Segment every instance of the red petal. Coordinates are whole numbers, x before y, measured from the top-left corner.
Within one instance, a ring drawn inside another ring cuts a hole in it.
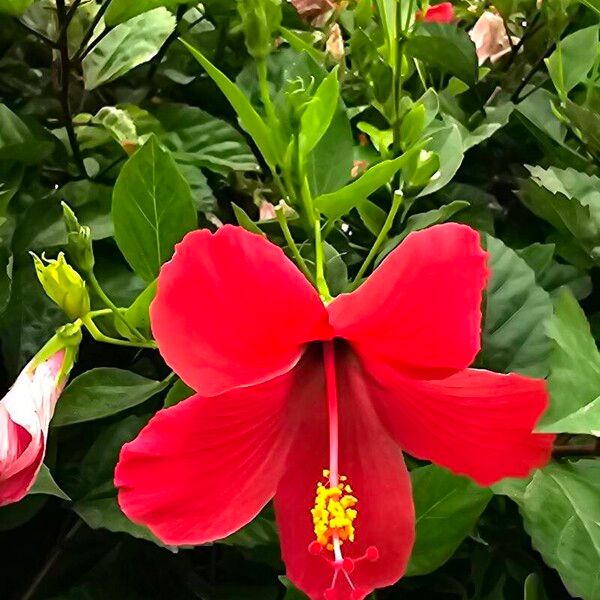
[[[174,545],[202,543],[225,537],[249,522],[272,497],[280,478],[289,444],[284,418],[287,397],[297,377],[307,378],[304,359],[296,369],[268,382],[252,387],[237,389],[215,397],[195,396],[157,414],[134,440],[123,447],[115,474],[115,484],[119,489],[119,503],[124,512],[134,521],[146,525],[165,543]]]
[[[450,223],[411,233],[401,245],[391,253],[360,288],[351,294],[343,294],[329,305],[330,321],[337,335],[350,341],[359,355],[385,362],[408,375],[425,379],[443,378],[469,366],[479,351],[480,343],[481,315],[480,303],[487,276],[486,253],[481,249],[478,234],[467,226]]]
[[[346,542],[342,548],[345,556],[354,559],[364,554],[371,545],[377,547],[380,557],[374,562],[365,559],[359,562],[350,576],[360,593],[355,597],[363,598],[376,588],[391,585],[404,574],[414,540],[414,512],[409,478],[401,452],[382,426],[368,397],[358,365],[346,354],[338,359],[338,371],[340,406],[340,473],[346,474],[358,500],[358,515],[356,519],[356,539],[354,543]],[[330,551],[316,557],[307,550],[315,539],[310,511],[314,504],[316,484],[322,479],[322,470],[328,467],[328,427],[327,410],[323,382],[320,394],[314,394],[304,411],[305,417],[298,431],[291,450],[286,471],[277,490],[275,504],[283,556],[289,578],[312,599],[321,600],[326,589],[331,585],[333,570],[323,556],[331,556]],[[350,597],[350,587],[340,574],[334,597],[345,600]]]
[[[418,458],[432,461],[459,474],[468,475],[481,485],[489,485],[505,477],[525,477],[533,469],[545,465],[550,457],[554,436],[531,433],[536,423],[546,408],[548,399],[545,382],[515,374],[505,375],[481,370],[469,369],[443,380],[418,381],[400,376],[384,368],[378,369],[369,364],[369,373],[373,375],[369,386],[371,395],[387,427],[404,450]]]
[[[451,2],[444,2],[430,7],[425,14],[424,21],[428,22],[445,23],[451,23],[454,19],[454,8]]]
[[[263,382],[287,371],[298,362],[306,342],[331,336],[326,311],[315,290],[280,249],[263,238],[237,227],[225,226],[212,235],[207,229],[189,233],[177,247],[173,259],[162,267],[158,280],[158,293],[151,307],[152,329],[164,359],[189,386],[205,396],[212,396],[233,388]]]

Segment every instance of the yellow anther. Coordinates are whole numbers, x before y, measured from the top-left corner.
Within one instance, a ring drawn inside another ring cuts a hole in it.
[[[322,482],[317,482],[314,507],[311,511],[316,541],[331,552],[334,548],[333,541],[336,536],[340,543],[347,541],[354,542],[355,534],[354,522],[357,516],[356,506],[358,501],[356,497],[352,495],[352,488],[347,484],[330,487]],[[323,477],[327,479],[331,473],[327,470],[323,470]],[[343,475],[339,477],[340,482],[346,482],[348,478]]]

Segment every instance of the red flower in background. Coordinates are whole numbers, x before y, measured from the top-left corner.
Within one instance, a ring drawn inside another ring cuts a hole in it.
[[[409,235],[356,292],[341,295],[327,306],[278,246],[239,228],[226,225],[214,235],[205,230],[191,233],[178,245],[173,259],[162,268],[151,312],[152,327],[164,359],[197,394],[171,408],[159,412],[134,441],[123,447],[115,478],[122,510],[133,520],[146,525],[167,544],[198,544],[222,538],[247,524],[273,496],[283,555],[289,578],[313,599],[362,599],[375,588],[390,585],[403,576],[414,540],[414,515],[409,478],[400,449],[468,476],[485,486],[507,476],[524,476],[548,460],[554,436],[531,434],[548,401],[544,381],[468,368],[479,350],[482,291],[487,277],[486,254],[480,249],[478,233],[466,226],[448,223]]]
[[[418,11],[416,16],[417,20],[424,20],[425,22],[446,23],[451,23],[454,19],[454,8],[451,2],[445,2],[431,6],[428,8],[423,18],[421,11]]]

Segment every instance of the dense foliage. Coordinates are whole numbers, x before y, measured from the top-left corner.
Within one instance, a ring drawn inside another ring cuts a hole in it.
[[[594,291],[600,257],[600,105],[599,0],[498,0],[493,7],[467,0],[456,2],[453,20],[427,18],[427,7],[412,0],[367,0],[302,2],[207,0],[201,4],[179,0],[0,0],[0,335],[4,389],[62,325],[75,321],[84,333],[77,360],[51,423],[45,465],[27,498],[0,509],[0,540],[4,553],[0,591],[3,598],[113,598],[302,599],[284,576],[272,511],[268,508],[243,530],[215,544],[194,548],[165,547],[146,529],[129,521],[118,507],[112,476],[121,445],[134,438],[157,410],[186,398],[191,392],[165,365],[152,340],[148,312],[160,266],[171,257],[174,245],[189,231],[235,223],[282,246],[325,297],[354,289],[409,233],[448,221],[466,223],[480,232],[492,272],[483,304],[482,348],[475,366],[547,379],[552,401],[537,430],[558,434],[552,463],[523,480],[505,480],[489,488],[409,458],[417,518],[417,539],[406,578],[376,598],[555,599],[573,597],[600,600],[600,359],[595,340],[600,334],[600,307]],[[252,318],[269,322],[269,305]],[[316,225],[306,203],[318,210]]]

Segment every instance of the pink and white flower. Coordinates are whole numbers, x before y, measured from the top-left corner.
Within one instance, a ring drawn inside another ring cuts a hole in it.
[[[62,376],[63,367],[65,363],[66,349],[61,349],[41,363],[34,358],[21,372],[12,387],[0,402],[0,507],[21,500],[32,487],[42,465],[45,454],[49,424],[54,412],[55,406],[66,381],[66,376]]]

